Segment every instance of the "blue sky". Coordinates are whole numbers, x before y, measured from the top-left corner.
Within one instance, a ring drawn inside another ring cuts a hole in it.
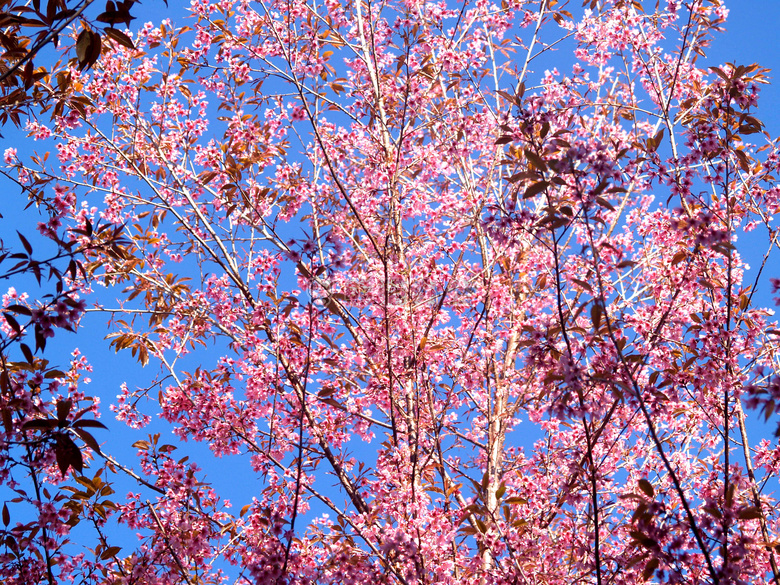
[[[712,65],[731,61],[740,64],[749,64],[755,62],[772,70],[772,85],[764,86],[758,115],[765,123],[771,135],[776,136],[780,135],[780,48],[777,41],[777,33],[780,22],[780,2],[773,0],[734,0],[726,3],[730,11],[725,33],[718,36],[713,43],[705,63]]]

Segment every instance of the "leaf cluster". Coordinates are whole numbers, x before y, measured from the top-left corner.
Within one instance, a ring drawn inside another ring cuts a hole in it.
[[[129,50],[134,50],[134,43],[128,35],[115,26],[123,24],[128,26],[135,17],[131,12],[138,0],[107,1],[104,10],[93,17],[89,9],[94,0],[52,0],[25,2],[18,0],[0,0],[0,98],[0,127],[10,121],[17,126],[21,126],[30,108],[43,106],[53,97],[68,89],[60,83],[56,89],[51,82],[52,59],[48,57],[49,48],[58,49],[61,36],[67,35],[69,30],[78,24],[82,29],[72,50],[75,54],[70,60],[82,70],[90,69],[100,57],[103,45],[107,39]]]

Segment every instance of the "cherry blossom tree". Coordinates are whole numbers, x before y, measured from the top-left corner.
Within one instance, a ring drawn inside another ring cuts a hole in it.
[[[769,274],[748,279],[739,236],[765,234],[765,262],[777,242],[772,221],[780,208],[778,144],[765,133],[754,112],[765,71],[756,65],[705,66],[702,56],[728,13],[720,0],[586,1],[582,7],[549,0],[486,2],[339,2],[335,0],[193,0],[188,25],[148,24],[132,35],[133,47],[112,43],[91,70],[63,69],[62,107],[43,113],[27,126],[32,137],[56,148],[56,155],[27,162],[7,152],[6,162],[49,213],[39,232],[53,238],[67,225],[75,245],[87,245],[96,224],[114,230],[121,243],[95,248],[72,283],[112,320],[108,344],[160,373],[147,386],[128,379],[110,410],[134,430],[162,417],[180,440],[205,442],[216,457],[240,460],[257,496],[234,510],[203,479],[202,467],[181,458],[156,434],[137,440],[138,463],[118,462],[79,423],[84,412],[70,406],[89,397],[74,373],[44,399],[31,382],[3,388],[9,399],[36,404],[6,424],[6,439],[34,444],[40,456],[24,460],[33,477],[53,491],[35,491],[40,556],[16,582],[201,583],[780,583],[775,550],[780,526],[772,487],[780,462],[777,441],[750,442],[744,406],[760,406],[768,419],[778,398],[778,330],[755,296]],[[13,526],[4,512],[5,567],[35,555],[7,541],[36,528]],[[73,553],[70,530],[90,524],[91,553]],[[136,548],[111,539],[114,525],[125,525],[140,536]],[[106,499],[124,475],[141,484],[125,498]],[[63,464],[59,436],[80,450]]]
[[[59,76],[54,84],[49,75],[51,66],[35,65],[41,54],[58,47],[60,35],[66,34],[74,24],[80,25],[80,31],[72,50],[72,64],[82,69],[89,68],[99,59],[103,42],[118,43],[132,49],[132,40],[114,25],[122,23],[129,25],[135,17],[130,14],[136,0],[107,0],[104,11],[94,14],[89,10],[96,0],[47,0],[44,5],[39,1],[3,0],[0,4],[0,24],[3,28],[0,38],[1,55],[0,62],[0,126],[11,122],[19,127],[23,124],[31,107],[40,107],[59,102],[60,92],[67,92],[69,80],[66,75]],[[108,25],[101,35],[98,27],[99,23]],[[57,106],[61,114],[64,106]]]

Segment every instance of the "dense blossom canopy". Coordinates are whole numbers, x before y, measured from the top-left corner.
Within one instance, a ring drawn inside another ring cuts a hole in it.
[[[74,62],[47,77],[53,90],[27,128],[52,155],[28,161],[9,148],[4,164],[46,216],[38,231],[64,248],[57,295],[45,303],[10,290],[5,297],[2,458],[0,476],[20,497],[3,511],[0,571],[6,583],[196,583],[699,584],[780,582],[774,549],[780,537],[780,516],[772,489],[780,463],[777,441],[748,442],[745,403],[771,414],[780,395],[777,330],[753,296],[769,275],[745,281],[743,232],[777,246],[772,221],[780,210],[779,151],[753,114],[765,72],[756,65],[727,64],[706,69],[700,57],[728,14],[720,0],[559,2],[533,1],[192,0],[190,20],[146,24],[122,42],[104,41],[101,58],[87,71]],[[127,379],[109,411],[135,430],[160,416],[181,440],[205,442],[216,457],[239,458],[257,497],[231,508],[201,479],[208,462],[182,461],[166,441],[138,430],[138,461],[115,461],[96,416],[107,415],[82,382],[88,363],[77,353],[68,372],[53,372],[39,357],[55,327],[74,327],[85,307],[102,307],[113,324],[108,343],[159,374],[150,385]],[[116,538],[118,524],[139,535],[138,542]],[[135,482],[127,498],[112,493],[129,477]],[[35,348],[16,344],[32,334]]]

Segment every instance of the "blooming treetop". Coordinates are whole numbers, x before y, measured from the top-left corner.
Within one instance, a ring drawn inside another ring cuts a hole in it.
[[[138,442],[137,471],[71,430],[86,395],[76,382],[45,391],[15,370],[14,397],[43,405],[13,417],[6,436],[29,447],[25,466],[37,483],[60,485],[32,498],[44,533],[8,525],[30,548],[6,553],[6,580],[25,560],[24,584],[56,579],[100,583],[643,583],[780,583],[774,550],[780,529],[774,496],[761,490],[780,465],[776,442],[749,443],[742,404],[748,399],[771,414],[777,394],[777,334],[752,296],[761,281],[746,282],[738,235],[764,225],[776,245],[771,223],[780,206],[775,177],[780,158],[753,113],[764,70],[732,63],[707,70],[699,61],[727,13],[721,1],[586,1],[584,9],[556,1],[386,2],[193,0],[187,27],[148,23],[126,43],[109,43],[91,71],[72,67],[51,73],[58,97],[28,127],[34,139],[54,140],[57,155],[28,162],[6,155],[28,192],[49,214],[39,231],[52,238],[66,229],[86,247],[96,226],[110,226],[116,243],[85,249],[84,270],[71,279],[85,299],[100,281],[120,303],[102,305],[114,317],[110,345],[162,370],[159,384],[139,388],[129,379],[111,408],[118,419],[137,429],[158,414],[181,439],[205,442],[217,457],[244,457],[246,480],[256,485],[256,498],[235,512],[156,436]],[[61,471],[77,467],[51,433],[81,442],[91,473],[63,485]],[[99,504],[115,473],[129,473],[143,485],[123,500]],[[70,526],[89,520],[98,548],[79,557],[67,543]],[[120,522],[141,535],[137,548],[115,548],[105,525]],[[5,476],[16,472],[8,455]]]

